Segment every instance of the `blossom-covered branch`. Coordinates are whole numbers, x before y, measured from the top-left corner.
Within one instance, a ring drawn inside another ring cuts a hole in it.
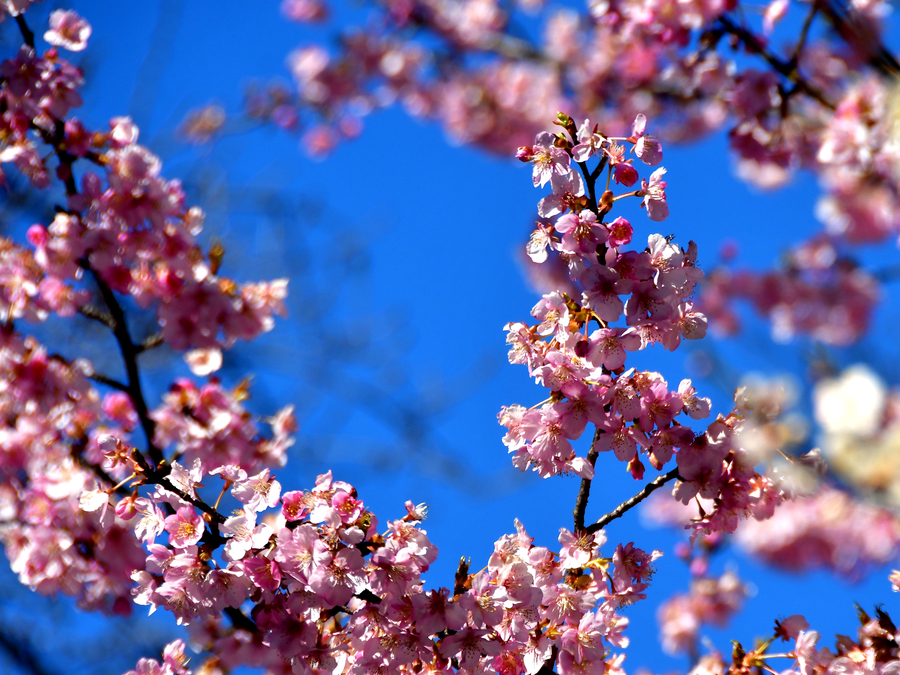
[[[623,516],[625,513],[636,506],[656,490],[662,487],[667,483],[678,478],[678,469],[675,468],[648,483],[634,496],[621,504],[607,514],[600,518],[585,530],[590,533],[603,529],[611,521]]]

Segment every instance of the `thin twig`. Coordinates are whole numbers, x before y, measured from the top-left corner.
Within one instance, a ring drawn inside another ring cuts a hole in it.
[[[83,305],[78,308],[78,312],[87,318],[94,320],[102,324],[111,330],[115,330],[115,323],[110,314],[99,309],[91,305]]]
[[[819,10],[820,5],[818,0],[814,0],[809,12],[806,17],[803,24],[798,41],[790,60],[789,65],[796,70],[805,47],[809,32],[813,21]]]
[[[100,373],[95,372],[87,376],[90,379],[98,383],[126,393],[129,393],[129,387],[115,379]]]
[[[135,347],[138,354],[155,348],[163,344],[164,339],[162,333],[156,333],[149,336],[140,344]]]
[[[95,372],[91,372],[85,377],[96,382],[127,393],[129,390],[128,386],[109,376]],[[50,352],[49,357],[62,363],[67,367],[71,367],[71,362],[60,354]]]
[[[88,440],[85,438],[81,440],[74,442],[70,448],[70,454],[77,463],[85,469],[95,474],[97,477],[110,486],[115,486],[117,481],[98,464],[93,463],[87,460],[84,455],[84,450]],[[124,496],[130,494],[130,490],[124,486],[118,486],[116,492]]]
[[[587,527],[585,531],[589,534],[595,533],[604,527],[610,522],[620,517],[645,499],[653,492],[672,480],[679,478],[678,469],[676,468],[660,476],[653,481],[645,485],[642,490],[591,525]]]
[[[165,463],[159,468],[150,465],[147,460],[139,450],[135,449],[131,455],[149,483],[159,485],[179,496],[182,500],[191,504],[209,516],[209,523],[213,529],[212,533],[217,540],[217,544],[225,542],[218,529],[218,524],[224,523],[226,518],[214,508],[205,503],[202,499],[193,496],[174,483],[170,477],[171,466]]]
[[[805,93],[828,109],[834,111],[836,106],[819,90],[802,78],[796,67],[790,63],[784,62],[762,44],[754,34],[745,28],[736,24],[727,15],[721,15],[718,20],[729,34],[733,35],[743,43],[749,52],[759,55],[784,77],[793,82]]]

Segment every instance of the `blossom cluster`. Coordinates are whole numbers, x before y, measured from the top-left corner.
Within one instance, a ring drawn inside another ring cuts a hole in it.
[[[251,477],[234,465],[213,470],[241,506],[234,516],[208,527],[197,508],[196,494],[202,471],[187,471],[175,464],[169,478],[179,489],[178,493],[159,485],[149,497],[125,497],[115,505],[116,527],[127,521],[140,541],[148,546],[149,555],[133,573],[135,602],[171,612],[181,624],[190,624],[194,641],[215,653],[220,665],[229,669],[244,665],[264,666],[272,672],[313,673],[323,669],[347,673],[392,672],[535,673],[555,657],[559,673],[616,671],[623,657],[609,650],[628,645],[623,633],[628,621],[615,610],[643,598],[659,552],[647,554],[631,545],[618,546],[610,559],[600,556],[604,533],[576,535],[561,529],[559,553],[537,545],[518,522],[516,534],[500,538],[485,569],[473,575],[461,567],[454,589],[424,590],[422,575],[436,559],[437,550],[420,527],[425,508],[406,503],[407,513],[379,534],[377,517],[368,511],[353,487],[324,473],[310,492],[284,491],[268,470]],[[249,618],[227,627],[221,620],[223,610],[236,612],[248,601],[254,606]]]
[[[505,153],[522,143],[523,136],[536,133],[556,109],[568,109],[603,121],[606,128],[622,129],[638,110],[668,121],[667,136],[679,139],[694,137],[731,123],[731,142],[743,177],[767,187],[782,184],[797,168],[810,168],[820,175],[827,194],[820,207],[829,231],[853,241],[880,240],[898,231],[893,205],[898,146],[892,128],[888,86],[876,77],[856,75],[866,57],[873,71],[890,69],[889,59],[876,59],[878,32],[889,11],[886,1],[855,3],[843,10],[851,30],[805,35],[789,57],[781,57],[769,49],[771,37],[792,3],[773,0],[757,26],[748,23],[739,3],[716,0],[688,3],[635,0],[590,3],[581,11],[526,0],[506,8],[491,0],[406,0],[379,4],[380,30],[346,31],[338,56],[312,45],[297,48],[287,61],[295,76],[296,92],[278,89],[248,99],[249,114],[270,119],[285,128],[307,128],[305,146],[316,153],[359,132],[360,119],[375,109],[400,101],[412,115],[438,118],[455,138]],[[283,13],[292,20],[320,20],[327,14],[323,3],[309,1],[284,4]],[[757,63],[730,58],[725,49],[712,49],[725,34],[757,58]],[[541,40],[526,40],[512,26],[540,19],[544,31]],[[450,67],[426,68],[429,59],[441,63],[445,53],[480,56]],[[810,20],[824,16],[833,23],[841,15],[812,9]]]
[[[733,271],[723,266],[708,275],[698,303],[709,317],[714,330],[721,334],[734,334],[740,330],[741,322],[734,306],[736,299],[748,301],[762,315],[770,320],[773,339],[783,343],[802,334],[825,344],[842,346],[852,344],[869,330],[874,308],[880,297],[879,284],[875,277],[849,258],[840,256],[838,247],[831,238],[820,236],[802,244],[785,256],[782,269],[761,273],[747,270]]]
[[[134,464],[121,439],[128,440],[139,422],[130,397],[121,391],[102,395],[91,385],[92,367],[86,362],[67,363],[35,341],[4,330],[0,350],[0,408],[3,412],[0,428],[0,501],[4,515],[0,535],[13,569],[22,583],[46,595],[61,592],[75,597],[83,608],[128,614],[131,605],[132,571],[143,566],[144,555],[132,529],[145,538],[158,535],[167,506],[129,492],[115,502],[113,482],[123,484],[136,473],[153,473],[151,466]],[[182,401],[194,393],[193,405],[172,410],[172,396],[149,416],[165,422],[157,427],[156,443],[189,462],[194,473],[223,466],[221,456],[252,469],[283,464],[283,452],[290,442],[289,433],[295,429],[290,408],[269,420],[276,435],[272,440],[259,437],[252,419],[240,406],[234,394],[213,383],[201,389],[182,381]],[[189,473],[174,461],[169,474],[157,470],[155,479],[173,487],[190,482]],[[205,439],[202,452],[197,449],[200,435]]]
[[[124,407],[115,394],[102,397],[86,378],[91,366],[84,362],[69,363],[48,354],[46,349],[32,339],[25,339],[7,330],[0,333],[0,418],[0,508],[4,515],[0,535],[13,571],[22,583],[48,596],[60,592],[77,598],[81,608],[128,613],[130,606],[131,570],[142,563],[142,551],[123,522],[100,523],[99,514],[87,513],[80,508],[81,494],[96,487],[97,477],[89,464],[102,465],[104,457],[98,440],[103,433],[113,432],[127,439],[127,434],[106,411]]]
[[[896,634],[898,629],[887,612],[877,607],[874,618],[858,607],[859,631],[856,639],[842,635],[837,638],[834,652],[826,647],[819,647],[820,634],[811,628],[803,615],[793,615],[781,621],[776,621],[773,636],[752,650],[746,651],[739,643],[735,643],[731,663],[725,663],[720,654],[714,653],[701,658],[693,672],[699,675],[738,675],[760,667],[770,668],[768,659],[779,659],[778,665],[783,668],[780,672],[790,675],[808,675],[816,672],[833,673],[893,675],[900,670],[900,643]],[[791,643],[792,647],[787,654],[770,654],[768,650],[781,642]],[[791,664],[785,670],[782,659],[787,656]]]
[[[746,551],[774,566],[797,571],[820,568],[829,569],[851,578],[859,578],[866,570],[895,561],[900,549],[900,520],[891,510],[856,501],[846,493],[824,485],[816,493],[806,496],[798,496],[783,505],[765,527],[751,520],[741,525],[736,535],[736,542]]]
[[[824,485],[809,494],[795,495],[781,505],[767,521],[761,522],[749,519],[740,523],[732,541],[744,551],[775,567],[794,572],[825,569],[852,579],[860,578],[865,572],[894,561],[900,549],[900,520],[891,510],[862,502],[831,486]],[[653,495],[645,504],[644,515],[655,524],[679,527],[700,516],[701,511],[714,508],[713,501],[703,499],[684,505],[666,496]],[[703,538],[703,545],[707,547],[720,542]]]
[[[254,417],[240,403],[247,394],[243,387],[230,391],[225,390],[219,382],[213,379],[201,387],[187,379],[180,379],[174,383],[158,408],[150,412],[149,417],[155,424],[154,442],[160,447],[170,447],[175,456],[187,466],[193,466],[197,461],[206,473],[227,466],[235,466],[247,472],[255,473],[265,467],[283,466],[286,462],[286,451],[294,444],[291,434],[298,430],[291,405],[267,420],[274,434],[272,439],[260,437]]]
[[[900,520],[890,508],[863,501],[834,486],[828,473],[834,466],[840,477],[854,480],[862,488],[893,500],[895,473],[892,462],[895,455],[892,442],[896,393],[889,392],[879,378],[866,367],[854,366],[837,377],[826,378],[817,383],[814,394],[816,418],[821,435],[817,440],[822,445],[798,456],[791,451],[806,442],[806,422],[791,408],[795,394],[788,380],[748,380],[736,392],[736,406],[743,418],[740,442],[756,463],[772,464],[783,486],[789,486],[792,495],[765,523],[749,519],[741,523],[732,539],[737,546],[770,565],[796,572],[823,568],[853,579],[878,566],[894,561],[900,549]],[[644,515],[657,524],[680,527],[716,507],[714,501],[701,498],[687,505],[655,495],[645,503]],[[718,546],[720,540],[703,538],[703,547]]]
[[[176,640],[166,645],[163,651],[163,663],[151,658],[141,658],[133,670],[129,671],[124,675],[192,675],[193,671],[187,668],[188,660],[184,653],[185,645],[182,640]]]
[[[803,334],[826,343],[844,345],[858,340],[878,299],[877,282],[846,254],[854,245],[895,239],[900,232],[898,193],[900,154],[891,87],[899,67],[879,41],[889,9],[887,1],[811,4],[801,38],[780,39],[779,24],[788,11],[803,4],[772,0],[764,12],[745,12],[742,3],[713,0],[690,2],[631,0],[588,2],[581,10],[529,0],[505,6],[492,0],[406,0],[372,3],[379,21],[362,29],[346,29],[337,52],[316,44],[302,44],[286,59],[296,85],[291,89],[276,85],[248,96],[246,114],[303,133],[302,145],[311,154],[323,154],[360,133],[363,119],[374,110],[400,102],[410,115],[438,120],[453,139],[504,154],[528,142],[556,110],[571,110],[619,133],[641,112],[661,121],[660,132],[673,140],[687,140],[726,127],[740,177],[766,189],[785,185],[799,169],[814,172],[824,192],[815,211],[825,228],[803,248],[831,247],[839,253],[768,272],[715,273],[701,309],[722,332],[735,332],[735,301],[748,301],[771,322],[779,340]],[[284,4],[283,13],[293,20],[321,20],[327,13],[320,0]],[[199,137],[210,136],[200,116],[196,116]],[[514,27],[533,23],[530,39]],[[784,55],[773,47],[784,43]]]
[[[143,566],[144,553],[124,515],[144,534],[155,532],[156,518],[163,519],[165,509],[124,487],[129,481],[177,488],[180,464],[165,462],[164,451],[189,461],[190,470],[229,464],[240,470],[281,464],[295,428],[289,408],[271,420],[275,438],[261,439],[250,415],[240,406],[239,392],[225,392],[215,381],[202,388],[183,381],[158,410],[148,411],[136,375],[136,354],[164,340],[173,348],[228,346],[238,339],[250,339],[271,328],[274,313],[284,313],[285,281],[239,284],[217,274],[222,251],[204,254],[196,240],[204,218],[200,209],[188,207],[180,181],[163,178],[159,159],[138,142],[138,129],[128,118],[113,118],[107,131],[91,131],[69,113],[81,104],[82,71],[61,56],[58,49],[82,51],[91,32],[89,23],[70,10],[53,11],[45,39],[52,47],[40,55],[28,35],[17,55],[0,63],[0,162],[15,165],[39,190],[50,186],[53,175],[64,188],[65,202],[49,225],[33,224],[27,231],[28,246],[0,242],[0,304],[4,317],[0,346],[2,424],[0,428],[0,499],[4,516],[0,534],[13,569],[23,583],[45,594],[66,593],[87,609],[128,614],[131,606],[132,571]],[[127,361],[128,383],[118,383],[82,360],[69,361],[17,332],[16,320],[43,321],[52,313],[67,319],[79,312],[111,328]],[[141,346],[132,343],[118,297],[128,296],[141,308],[155,307],[161,335]],[[146,455],[128,450],[132,435],[140,426],[148,443]],[[28,3],[4,7],[20,18]],[[90,380],[113,388],[102,395]]]
[[[727,622],[740,608],[748,590],[740,581],[734,572],[727,572],[717,578],[701,577],[693,579],[688,593],[675,595],[666,601],[659,607],[658,616],[661,629],[661,642],[664,650],[670,653],[695,653],[698,640],[699,630],[703,623],[723,627]]]
[[[532,164],[535,187],[550,183],[553,193],[542,199],[537,209],[544,218],[556,218],[550,225],[540,222],[527,247],[534,262],[548,260],[548,246],[565,262],[574,287],[582,289],[579,299],[555,291],[545,295],[531,311],[539,324],[508,323],[509,362],[525,364],[534,380],[549,390],[549,399],[531,408],[516,405],[503,408],[498,420],[508,430],[504,440],[518,469],[532,468],[544,477],[570,471],[590,481],[598,452],[612,451],[636,480],[644,478],[644,458],[659,471],[674,458],[677,466],[676,498],[686,503],[698,495],[715,501],[715,508],[692,523],[696,532],[733,531],[741,514],[766,519],[783,496],[777,481],[755,473],[756,458],[743,448],[738,437],[744,419],[738,412],[716,419],[698,434],[679,420],[682,415],[696,421],[710,415],[710,400],[700,397],[687,379],[673,392],[659,373],[625,370],[626,353],[660,343],[669,350],[677,348],[682,338],[696,339],[704,336],[706,321],[689,299],[703,272],[696,266],[697,248],[692,242],[686,251],[660,235],[652,234],[644,251],[627,250],[634,228],[622,217],[603,222],[618,199],[633,196],[641,199],[650,219],[660,220],[668,214],[660,168],[636,191],[616,196],[609,188],[596,200],[597,183],[605,169],[608,181],[631,187],[640,179],[631,159],[625,159],[627,145],[644,164],[657,165],[663,156],[659,141],[646,133],[646,117],[637,115],[629,138],[609,138],[587,119],[577,130],[572,119],[560,113],[558,123],[568,134],[539,133],[533,145],[518,149],[517,157]],[[589,422],[597,429],[586,457],[577,456],[570,442],[582,436]],[[597,161],[593,170],[586,162]],[[624,317],[624,326],[614,325]]]
[[[108,130],[93,131],[68,113],[82,104],[79,89],[84,82],[81,70],[60,56],[55,46],[40,56],[32,45],[23,45],[16,57],[0,63],[0,101],[5,112],[0,117],[0,164],[13,163],[37,188],[46,188],[50,181],[49,158],[57,158],[56,174],[66,187],[67,202],[49,225],[35,224],[27,232],[32,251],[4,243],[0,277],[21,280],[4,288],[3,303],[10,318],[43,319],[50,310],[66,317],[88,304],[89,294],[76,287],[86,269],[114,291],[132,297],[141,308],[155,306],[163,339],[176,350],[229,346],[239,339],[249,340],[272,328],[274,315],[285,313],[286,280],[241,284],[217,274],[222,252],[204,253],[196,241],[205,217],[200,209],[187,206],[181,183],[161,176],[161,160],[138,143],[139,130],[129,118],[112,118]],[[91,27],[72,11],[54,14],[49,41],[66,49],[83,49]],[[79,168],[86,161],[98,170]]]
[[[284,490],[271,470],[282,465],[296,427],[289,408],[269,420],[274,438],[262,438],[242,404],[245,388],[228,391],[215,378],[202,385],[178,379],[155,410],[143,402],[139,381],[133,379],[102,397],[88,380],[110,383],[88,364],[51,359],[36,342],[19,339],[11,324],[8,330],[8,434],[19,442],[3,444],[5,510],[16,514],[3,530],[4,544],[22,581],[43,593],[71,593],[87,608],[127,612],[129,594],[136,603],[169,612],[228,668],[262,664],[274,672],[308,673],[327,668],[344,672],[536,672],[551,662],[561,673],[617,671],[623,656],[612,651],[628,644],[619,607],[643,599],[657,554],[620,544],[610,559],[600,556],[604,533],[561,530],[558,553],[534,544],[523,528],[499,541],[486,568],[474,575],[461,568],[454,589],[425,590],[422,577],[438,553],[419,525],[425,510],[407,503],[407,515],[378,531],[378,521],[349,485],[324,474],[310,492]],[[110,315],[102,319],[117,335],[127,365],[136,349],[119,325],[117,295],[130,295],[141,308],[155,304],[164,339],[175,348],[228,346],[237,337],[251,338],[269,326],[265,312],[278,309],[284,284],[239,287],[217,276],[221,253],[203,254],[194,242],[203,214],[187,207],[179,183],[162,178],[160,161],[137,143],[137,130],[128,119],[114,118],[108,133],[84,132],[85,145],[79,146],[75,121],[56,124],[58,110],[47,112],[50,131],[7,136],[9,147],[49,146],[57,157],[68,203],[49,227],[33,226],[27,234],[34,253],[11,248],[10,263],[32,265],[31,287],[22,295],[6,289],[11,318],[44,318],[48,312],[98,314],[76,286],[85,270],[94,275]],[[24,73],[15,87],[6,79],[0,93],[23,107],[41,92],[28,68],[38,59],[27,47],[6,67]],[[633,184],[638,176],[615,146],[593,138],[584,153],[606,152],[620,184]],[[161,662],[142,660],[135,673],[184,672],[183,646],[175,644]],[[648,212],[662,215],[665,199],[659,175],[643,185]],[[677,255],[660,242],[657,258],[666,289],[682,282],[665,259]],[[643,159],[654,162],[660,151],[637,123],[633,142]],[[51,282],[66,290],[72,306],[53,305],[40,289]],[[632,279],[636,286],[657,276],[649,256]],[[647,414],[649,425],[668,426],[666,402]],[[704,407],[686,384],[676,407]],[[74,172],[80,158],[105,168],[105,179],[91,171]],[[48,466],[61,466],[63,487],[48,487]],[[247,306],[263,313],[260,320],[240,322]],[[662,309],[637,308],[634,317],[661,314]],[[146,449],[134,445],[139,427],[146,435]],[[664,383],[646,383],[664,398]],[[229,502],[237,508],[229,516],[218,509]],[[219,306],[225,297],[236,316]]]

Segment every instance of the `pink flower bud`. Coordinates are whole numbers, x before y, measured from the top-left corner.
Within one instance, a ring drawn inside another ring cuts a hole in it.
[[[26,235],[26,238],[29,243],[36,248],[38,248],[46,246],[48,239],[48,234],[46,228],[40,224],[35,224],[28,228]]]

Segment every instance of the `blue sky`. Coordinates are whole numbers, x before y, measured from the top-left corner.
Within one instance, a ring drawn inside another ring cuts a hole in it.
[[[221,237],[227,250],[224,272],[243,280],[292,276],[290,317],[263,339],[230,352],[226,378],[254,371],[254,406],[263,415],[290,401],[299,406],[301,427],[297,450],[281,480],[286,489],[309,488],[317,474],[331,468],[338,478],[351,482],[382,521],[402,515],[404,500],[430,504],[426,529],[442,554],[426,578],[430,585],[450,585],[459,556],[471,556],[474,571],[483,566],[497,537],[512,531],[517,516],[541,545],[555,547],[559,527],[570,527],[577,482],[573,478],[542,481],[511,468],[495,417],[501,405],[538,403],[544,392],[528,379],[525,367],[508,365],[502,327],[508,321],[525,320],[538,296],[524,283],[518,260],[542,193],[532,187],[529,169],[517,162],[450,145],[438,126],[413,120],[395,108],[367,118],[363,135],[319,163],[307,159],[293,137],[269,128],[223,139],[212,148],[187,148],[174,142],[170,133],[188,109],[215,100],[231,114],[240,110],[242,88],[253,79],[288,78],[283,59],[294,46],[324,35],[280,18],[276,3],[185,3],[127,3],[97,0],[71,4],[93,24],[94,34],[83,61],[88,79],[81,115],[90,126],[103,128],[109,117],[130,113],[142,128],[142,141],[163,157],[165,176],[184,178],[192,202],[208,210],[206,238]],[[740,242],[739,264],[759,268],[773,264],[784,248],[817,230],[812,210],[818,193],[813,179],[802,175],[779,193],[760,193],[735,180],[724,134],[687,147],[664,146],[671,218],[657,226],[631,204],[624,213],[635,225],[635,241],[652,233],[675,234],[677,243],[698,242],[702,267],[713,268],[724,241]],[[775,618],[801,612],[826,636],[855,632],[854,600],[869,608],[878,600],[894,605],[884,573],[852,586],[825,573],[796,576],[773,572],[729,549],[715,560],[716,569],[733,568],[758,590],[729,631],[708,631],[721,649],[768,633]],[[658,602],[687,588],[688,572],[671,553],[681,534],[645,528],[635,513],[607,528],[609,553],[619,541],[664,551],[648,600],[626,611],[632,622],[627,670],[645,667],[659,673],[685,668],[685,661],[661,654],[654,615]],[[802,374],[805,345],[773,346],[762,323],[751,321],[746,335],[710,346],[735,371]],[[588,517],[597,517],[639,489],[616,461],[601,462]],[[655,348],[633,360],[636,366],[661,371],[671,384],[690,376],[692,345],[672,355]],[[188,374],[176,356],[162,352],[148,360],[145,372],[151,401],[165,390],[174,372]],[[894,356],[895,342],[872,340],[860,348],[835,353],[840,362],[851,363],[865,353]],[[694,384],[722,410],[729,408],[730,393],[698,378]],[[332,332],[346,341],[335,366],[319,352]],[[302,321],[325,296],[332,307],[318,324]],[[29,18],[36,33],[51,6],[47,3]],[[879,329],[889,330],[896,318],[888,310],[879,314]],[[280,194],[285,209],[277,212],[268,198],[251,196]],[[897,258],[893,249],[877,259]],[[339,16],[361,15],[358,7]]]

